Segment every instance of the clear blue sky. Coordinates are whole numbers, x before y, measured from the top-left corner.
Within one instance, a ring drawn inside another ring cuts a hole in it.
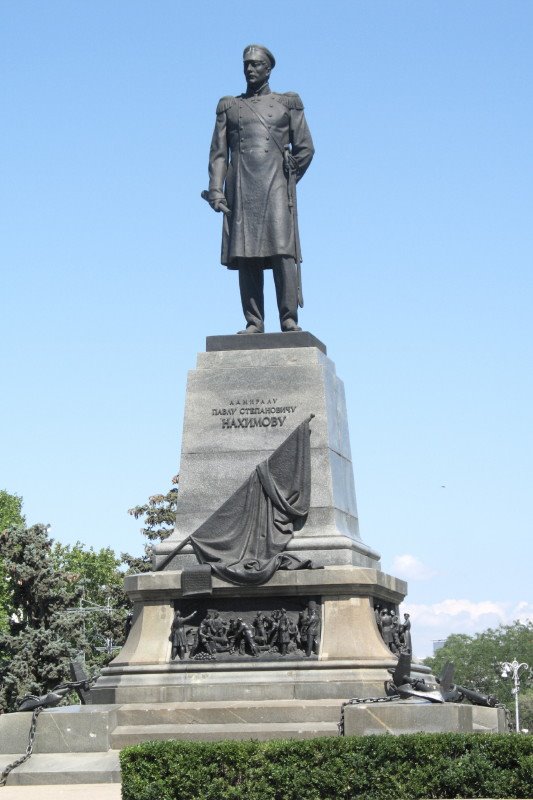
[[[0,352],[1,358],[0,487],[22,495],[28,522],[49,522],[57,540],[141,552],[139,525],[125,511],[151,494],[166,490],[178,469],[186,375],[211,334],[234,333],[242,323],[235,275],[219,266],[220,220],[200,198],[217,99],[243,90],[241,49],[253,40],[265,43],[277,57],[271,87],[301,93],[317,154],[302,184],[299,197],[306,303],[301,324],[326,343],[346,388],[362,539],[382,553],[384,570],[407,578],[417,654],[429,654],[432,640],[454,631],[472,632],[531,613],[532,468],[533,4],[525,0],[272,2],[253,6],[137,0],[1,0],[0,5],[0,182]],[[268,281],[269,330],[275,330],[275,303]]]

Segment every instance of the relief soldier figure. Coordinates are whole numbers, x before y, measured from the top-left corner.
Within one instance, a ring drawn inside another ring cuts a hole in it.
[[[404,612],[404,622],[400,626],[400,633],[401,651],[407,653],[412,654],[411,626],[410,614]]]
[[[184,658],[187,652],[187,642],[185,628],[185,624],[191,620],[196,615],[196,611],[185,617],[181,616],[180,610],[176,609],[173,620],[171,630],[171,639],[172,643],[171,658],[173,661],[178,654],[180,659]]]
[[[198,628],[198,644],[197,646],[200,651],[208,652],[212,656],[215,652],[215,647],[212,641],[211,624],[212,619],[211,614],[208,611]]]
[[[399,650],[399,639],[394,624],[394,611],[385,608],[380,611],[381,625],[381,631],[383,640],[393,654],[398,654]]]
[[[219,611],[214,611],[208,622],[208,632],[211,654],[214,652],[227,652],[230,648],[230,644],[227,637],[226,629],[227,625],[220,617]]]
[[[237,634],[234,642],[239,645],[239,655],[245,655],[248,648],[250,651],[252,656],[258,656],[259,652],[254,641],[253,627],[245,622],[241,617],[237,617]]]
[[[308,608],[300,618],[300,636],[302,645],[305,649],[306,656],[310,657],[312,653],[318,651],[320,632],[320,618],[317,610],[315,601],[309,601]]]
[[[289,644],[291,640],[289,620],[286,613],[285,609],[282,608],[278,622],[276,642],[279,651],[282,656],[287,654]]]
[[[254,631],[254,640],[258,647],[268,649],[267,620],[263,612],[257,612],[252,624]]]
[[[269,86],[269,76],[275,65],[275,57],[267,48],[259,45],[250,45],[243,51],[244,71],[247,87],[246,92],[238,96],[224,96],[218,103],[216,124],[211,145],[209,163],[209,191],[202,193],[213,209],[224,213],[221,262],[229,269],[238,270],[242,306],[247,327],[238,333],[264,333],[264,302],[263,291],[264,269],[273,269],[281,330],[286,332],[302,330],[298,325],[298,305],[303,305],[299,275],[301,256],[297,220],[295,184],[303,176],[313,157],[314,149],[300,97],[291,91],[283,94],[272,92]]]
[[[289,620],[289,629],[290,641],[288,647],[288,652],[291,653],[295,652],[298,648],[300,644],[300,634],[297,621],[291,618]]]
[[[236,648],[236,641],[238,636],[239,630],[239,626],[235,618],[231,617],[229,620],[227,632],[226,634],[227,636],[230,648],[230,652],[235,652]]]

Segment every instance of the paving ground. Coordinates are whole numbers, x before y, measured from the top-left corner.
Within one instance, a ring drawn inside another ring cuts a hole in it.
[[[0,787],[0,800],[121,800],[121,784],[114,784],[82,784],[62,785],[10,786]]]
[[[79,784],[74,785],[25,786],[17,787],[0,787],[0,800],[121,800],[121,784]]]

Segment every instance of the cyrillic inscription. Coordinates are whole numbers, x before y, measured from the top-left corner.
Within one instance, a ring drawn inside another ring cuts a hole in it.
[[[281,405],[276,397],[266,399],[262,398],[241,398],[230,400],[227,406],[212,409],[212,416],[219,417],[222,430],[228,430],[261,428],[274,428],[283,427],[288,415],[296,413],[297,405]]]

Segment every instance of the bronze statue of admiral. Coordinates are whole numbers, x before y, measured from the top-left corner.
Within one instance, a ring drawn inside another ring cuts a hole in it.
[[[291,91],[283,94],[272,92],[269,86],[269,77],[276,60],[268,49],[259,45],[250,45],[243,52],[244,70],[247,86],[246,92],[236,97],[228,95],[219,101],[209,160],[209,191],[202,193],[213,209],[224,213],[221,263],[229,269],[238,270],[242,306],[247,328],[239,333],[251,334],[264,333],[264,309],[263,282],[265,269],[273,269],[281,331],[300,331],[298,324],[298,305],[302,306],[300,271],[301,254],[298,231],[295,184],[304,174],[312,160],[314,149],[300,97]]]

